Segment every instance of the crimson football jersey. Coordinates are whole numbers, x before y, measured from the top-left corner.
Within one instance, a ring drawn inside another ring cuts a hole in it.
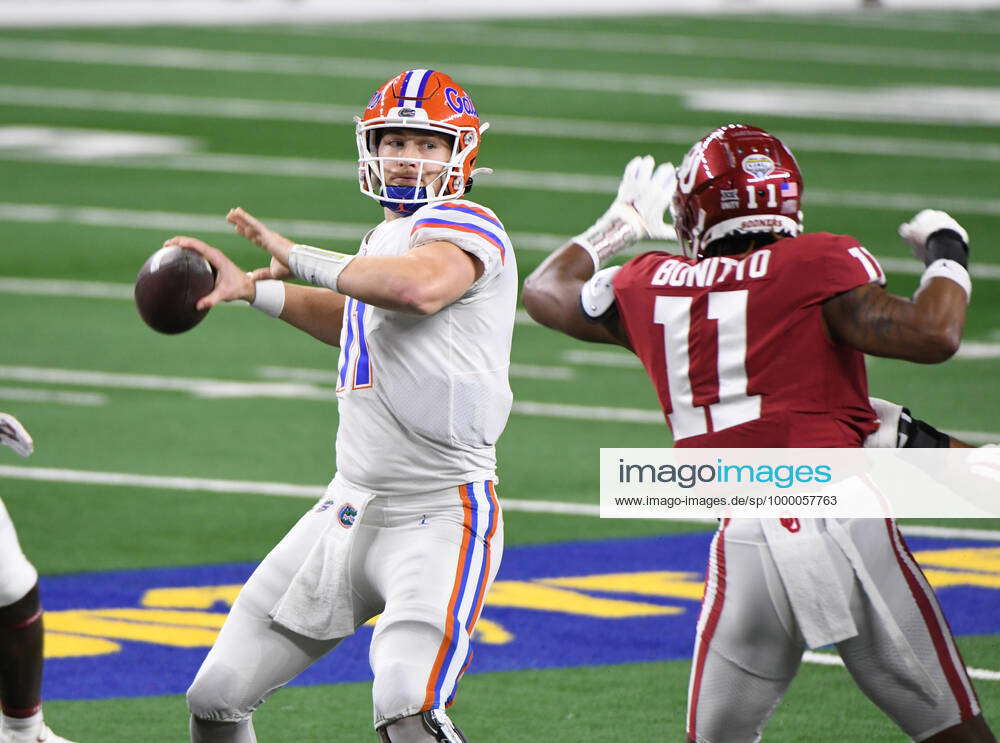
[[[631,344],[655,386],[678,447],[857,447],[878,426],[869,402],[863,353],[830,339],[822,315],[822,304],[828,299],[870,282],[885,283],[883,271],[872,255],[850,236],[814,233],[784,239],[744,255],[691,259],[663,252],[644,253],[625,264],[613,278],[614,299]]]

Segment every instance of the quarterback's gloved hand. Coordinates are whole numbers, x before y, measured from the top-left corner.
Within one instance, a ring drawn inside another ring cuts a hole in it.
[[[644,237],[660,240],[677,240],[673,226],[665,222],[664,217],[673,195],[676,182],[676,170],[673,164],[669,162],[662,163],[654,168],[654,159],[648,155],[633,158],[627,165],[620,183],[617,196],[612,208],[616,205],[629,205],[639,216]]]
[[[914,256],[927,266],[941,258],[953,260],[967,267],[969,238],[967,231],[953,218],[944,211],[925,209],[914,216],[911,220],[900,225],[899,234],[910,245]],[[947,231],[940,235],[935,233]]]
[[[0,445],[7,445],[22,457],[28,457],[33,451],[33,440],[20,422],[14,417],[5,413],[0,413]]]

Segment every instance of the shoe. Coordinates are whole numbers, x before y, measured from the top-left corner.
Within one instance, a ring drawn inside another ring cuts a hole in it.
[[[43,723],[40,729],[34,733],[18,734],[8,729],[0,731],[0,743],[72,743],[74,742],[54,734],[49,727]]]

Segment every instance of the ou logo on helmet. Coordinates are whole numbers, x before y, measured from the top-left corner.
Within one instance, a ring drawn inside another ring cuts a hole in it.
[[[460,114],[465,113],[477,116],[477,112],[470,98],[466,95],[460,95],[457,89],[449,87],[444,90],[445,99],[451,109]]]
[[[697,179],[698,173],[698,167],[701,163],[703,156],[703,144],[700,142],[694,145],[685,156],[680,166],[677,170],[676,175],[678,187],[682,193],[687,194],[691,193]]]

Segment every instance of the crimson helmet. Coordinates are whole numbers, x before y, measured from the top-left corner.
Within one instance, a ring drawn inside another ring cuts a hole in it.
[[[686,155],[677,172],[677,184],[670,207],[673,222],[684,253],[690,257],[701,257],[710,243],[728,235],[758,233],[782,233],[795,237],[802,229],[801,201],[803,185],[801,174],[792,153],[778,138],[759,128],[741,124],[729,124],[715,130],[695,144]]]
[[[474,168],[482,136],[490,124],[482,123],[469,95],[448,75],[440,71],[417,69],[404,71],[386,82],[372,95],[362,116],[355,119],[359,161],[359,179],[361,192],[398,213],[411,214],[426,203],[459,199],[471,185],[473,175],[491,170]],[[437,161],[406,158],[418,166],[418,186],[391,186],[385,184],[384,160],[399,161],[398,157],[384,158],[377,156],[377,145],[383,130],[401,128],[422,130],[444,135],[452,140],[452,152],[440,175],[427,185],[422,185],[423,167],[428,164],[442,165]]]

